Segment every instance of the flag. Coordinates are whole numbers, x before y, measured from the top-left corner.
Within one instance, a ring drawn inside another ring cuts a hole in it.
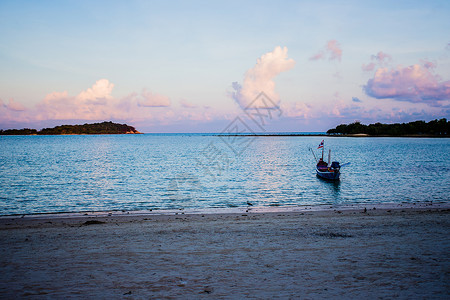
[[[323,148],[324,146],[324,140],[322,140],[317,149]]]

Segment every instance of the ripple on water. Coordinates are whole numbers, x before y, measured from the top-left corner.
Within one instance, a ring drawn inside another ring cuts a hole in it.
[[[390,203],[436,201],[448,202],[450,193],[450,167],[443,163],[445,154],[450,153],[450,142],[446,139],[384,138],[340,138],[336,137],[325,139],[325,147],[333,149],[332,158],[342,162],[352,162],[342,169],[341,181],[337,183],[327,182],[315,177],[314,162],[308,148],[316,146],[323,137],[272,137],[256,138],[239,157],[219,137],[194,135],[123,135],[118,136],[53,136],[1,137],[0,142],[0,215],[11,214],[67,211],[106,210],[123,210],[234,207],[246,207],[249,200],[255,206],[269,206],[374,203]]]

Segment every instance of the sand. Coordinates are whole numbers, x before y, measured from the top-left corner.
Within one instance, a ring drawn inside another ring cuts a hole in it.
[[[19,298],[147,299],[152,298],[259,298],[306,299],[329,298],[385,298],[389,299],[450,298],[450,209],[443,207],[424,208],[368,209],[323,210],[319,211],[249,212],[202,214],[173,213],[168,215],[146,214],[103,214],[7,217],[0,218],[0,298],[12,299]]]

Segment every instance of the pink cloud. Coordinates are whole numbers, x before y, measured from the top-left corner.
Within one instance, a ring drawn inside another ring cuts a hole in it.
[[[362,70],[365,71],[369,71],[367,72],[373,71],[376,65],[374,65],[376,64],[372,62],[366,65],[364,63],[362,66]]]
[[[380,106],[370,107],[366,107],[359,102],[347,103],[343,101],[336,101],[328,112],[328,118],[331,119],[336,118],[340,120],[337,124],[359,120],[363,123],[367,124],[377,122],[389,123],[394,122],[408,122],[418,120],[430,120],[444,117],[448,117],[449,112],[437,107],[418,106],[413,104],[407,105],[402,105],[401,108],[393,106],[379,107]]]
[[[373,61],[366,65],[364,63],[362,66],[362,70],[368,72],[373,71],[377,65],[380,66],[385,66],[391,63],[392,62],[392,58],[391,55],[388,54],[381,51],[379,51],[376,55],[372,55],[371,57],[371,61]]]
[[[438,101],[450,100],[450,81],[440,81],[440,77],[434,74],[430,64],[421,65],[418,64],[406,67],[398,67],[395,69],[381,68],[377,70],[373,78],[368,80],[367,84],[364,87],[366,94],[372,97],[379,99],[389,98],[401,101],[418,102],[426,102],[432,105],[441,105]]]
[[[16,102],[11,98],[8,103],[8,104],[5,105],[6,108],[12,111],[24,111],[27,109],[20,103]]]
[[[408,122],[418,120],[430,120],[438,118],[449,118],[450,109],[446,109],[442,107],[432,107],[425,104],[407,103],[402,103],[401,108],[395,106],[396,102],[385,101],[384,105],[379,105],[379,103],[362,102],[359,98],[353,96],[352,100],[341,100],[339,95],[335,94],[332,102],[325,105],[319,102],[305,103],[282,103],[283,116],[284,124],[291,124],[291,128],[299,128],[298,126],[305,130],[303,126],[309,126],[313,124],[311,131],[320,130],[326,130],[343,123],[350,123],[358,120],[365,124],[380,122],[384,123],[401,122]]]
[[[311,57],[310,56],[310,60],[317,60],[324,59],[325,57],[325,52],[323,51],[321,51],[319,52]]]
[[[45,99],[36,105],[37,113],[37,118],[40,120],[46,120],[50,119],[57,120],[83,119],[88,120],[98,120],[110,117],[111,115],[109,111],[108,102],[115,101],[110,95],[114,86],[114,85],[106,79],[100,79],[90,88],[81,92],[76,96],[69,96],[67,91],[61,92],[53,92],[45,96]]]
[[[340,61],[341,61],[342,54],[342,50],[339,44],[336,40],[332,40],[327,43],[327,47],[326,47],[330,55],[330,58],[328,59],[332,60],[336,59]]]
[[[49,94],[46,95],[44,99],[44,102],[49,102],[54,101],[60,99],[65,99],[69,97],[67,91],[63,91],[65,92],[53,92]]]
[[[375,55],[373,55],[371,56],[372,60],[376,60],[377,61],[381,63],[379,64],[383,64],[388,63],[392,61],[392,59],[391,55],[388,54],[381,51],[380,51]]]
[[[145,128],[152,131],[163,126],[174,128],[183,124],[198,124],[206,122],[217,122],[223,118],[223,112],[200,107],[199,109],[185,110],[186,106],[196,107],[183,99],[181,103],[184,108],[170,108],[170,99],[166,96],[144,90],[140,93],[132,93],[125,97],[118,99],[111,95],[114,85],[105,78],[96,82],[89,88],[75,95],[71,95],[66,91],[49,93],[38,103],[32,108],[26,110],[20,103],[15,102],[11,99],[9,103],[0,100],[0,126],[9,126],[19,127],[24,125],[33,127],[37,124],[68,124],[81,121],[101,121],[108,120],[124,122]]]
[[[422,63],[424,67],[428,69],[432,69],[436,68],[436,64],[432,62],[428,61],[423,61]]]
[[[420,120],[424,120],[429,121],[437,118],[448,117],[448,112],[442,112],[430,111],[422,109],[413,109],[409,108],[405,109],[399,108],[384,109],[376,108],[367,109],[354,106],[344,106],[337,109],[338,114],[330,114],[327,120],[335,120],[335,124],[327,128],[330,128],[343,123],[350,123],[358,120],[365,124],[368,124],[378,122],[385,123],[408,122]]]
[[[256,65],[245,73],[244,80],[242,85],[237,82],[232,82],[232,87],[234,90],[231,94],[232,98],[242,107],[246,107],[256,99],[261,92],[264,92],[267,97],[275,104],[276,104],[280,101],[279,96],[275,91],[275,83],[273,80],[277,75],[294,67],[295,61],[287,56],[288,49],[286,47],[282,48],[278,45],[274,50],[263,55],[257,59]]]
[[[148,107],[167,107],[171,105],[170,100],[167,96],[162,95],[150,92],[144,89],[141,94],[138,103],[139,106]]]
[[[183,108],[197,108],[197,105],[195,105],[191,103],[184,99],[182,99],[181,98],[180,103]]]
[[[299,118],[308,119],[312,117],[311,113],[312,107],[310,104],[301,102],[293,102],[295,103],[290,103],[282,104],[280,108],[281,108],[282,111],[284,116],[288,118]]]
[[[61,92],[53,92],[47,95],[41,102],[36,105],[36,118],[39,120],[94,120],[117,119],[126,120],[133,119],[152,118],[151,113],[144,108],[149,107],[165,107],[170,105],[170,101],[168,97],[143,90],[141,94],[133,93],[126,97],[121,99],[117,99],[111,96],[114,84],[105,79],[100,79],[89,88],[81,92],[75,96],[68,95],[67,91]]]
[[[310,60],[316,60],[325,59],[327,56],[329,60],[337,60],[341,61],[342,53],[343,52],[341,47],[338,41],[334,40],[331,40],[327,42],[327,43],[324,50],[319,51],[319,52],[311,57],[310,56]]]

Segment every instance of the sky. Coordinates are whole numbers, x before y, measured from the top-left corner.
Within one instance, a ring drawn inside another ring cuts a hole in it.
[[[17,128],[42,128],[65,124],[79,124],[110,121],[132,125],[142,132],[221,132],[238,117],[252,126],[245,113],[262,91],[277,112],[257,131],[278,132],[323,132],[340,124],[358,121],[367,124],[378,122],[391,123],[450,118],[450,1],[135,1],[69,1],[15,1],[0,0],[0,129]]]

